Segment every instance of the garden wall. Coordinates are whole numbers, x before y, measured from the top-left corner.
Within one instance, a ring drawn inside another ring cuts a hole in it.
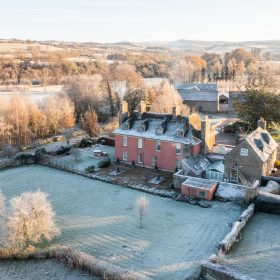
[[[203,264],[201,267],[200,279],[207,280],[254,280],[253,278],[243,275],[224,266],[218,264],[214,264],[209,262],[210,263]]]
[[[185,172],[182,170],[180,170],[174,174],[173,175],[173,184],[175,189],[179,189],[180,191],[182,183],[188,178],[188,176],[183,174]]]
[[[239,236],[240,232],[246,225],[249,220],[253,215],[255,211],[255,206],[252,202],[248,207],[241,215],[239,219],[233,225],[231,230],[226,236],[219,244],[218,248],[219,252],[223,254],[229,252],[232,247],[236,241],[238,236]]]

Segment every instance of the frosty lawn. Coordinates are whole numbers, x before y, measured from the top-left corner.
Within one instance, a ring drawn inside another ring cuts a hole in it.
[[[133,190],[92,180],[65,172],[39,166],[32,165],[0,171],[0,188],[7,197],[14,196],[24,191],[40,189],[50,194],[50,199],[56,212],[58,221],[62,229],[62,235],[54,241],[61,244],[68,244],[82,251],[93,254],[98,258],[106,260],[122,267],[136,270],[157,279],[183,279],[189,274],[197,270],[201,261],[206,260],[210,254],[215,253],[217,245],[230,229],[230,223],[237,219],[241,212],[238,207],[230,204],[216,202],[211,209],[206,209],[155,196],[146,195],[150,201],[148,213],[143,222],[143,229],[139,229],[139,223],[137,209],[135,201],[142,194]]]
[[[75,270],[67,268],[64,264],[60,263],[55,260],[40,260],[42,261],[34,260],[27,261],[4,261],[0,262],[0,279],[15,280],[21,279],[22,280],[60,280],[64,279],[71,280],[96,280],[99,278],[94,278],[79,270]]]
[[[262,213],[256,213],[249,222],[242,233],[240,242],[234,246],[232,253],[227,257],[228,259],[226,264],[230,267],[257,280],[274,280],[279,279],[280,271],[280,267],[279,263],[280,257],[280,220],[279,215]]]

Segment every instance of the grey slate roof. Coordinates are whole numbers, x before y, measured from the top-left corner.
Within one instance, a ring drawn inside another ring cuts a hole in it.
[[[201,154],[198,154],[193,157],[189,157],[182,160],[182,164],[183,170],[187,171],[189,170],[198,176],[201,176],[203,172],[207,170],[207,169],[211,164],[211,163],[206,157]]]
[[[224,163],[222,162],[224,161],[217,161],[215,162],[214,162],[208,167],[206,171],[217,171],[221,173],[224,173],[225,167]]]
[[[185,101],[201,101],[216,102],[218,99],[218,93],[216,92],[198,91],[199,92],[193,91],[191,91],[184,89],[177,90],[180,94],[184,102]]]
[[[189,136],[187,132],[181,137],[176,135],[177,130],[183,127],[186,121],[189,122],[185,118],[177,119],[173,121],[171,118],[172,116],[167,114],[145,113],[141,119],[134,119],[130,129],[126,129],[126,125],[131,121],[128,118],[119,128],[114,131],[114,134],[118,134],[128,136],[132,136],[142,138],[154,139],[156,140],[174,142],[179,143],[186,144],[190,143],[195,145],[201,143],[201,140],[193,136],[189,140]],[[138,128],[142,125],[144,120],[148,120],[148,124],[146,130],[147,131],[139,131]],[[157,128],[162,125],[165,120],[164,127],[164,134],[157,134]]]
[[[245,140],[250,145],[262,162],[266,162],[269,158],[272,153],[277,149],[278,145],[277,143],[272,137],[267,130],[265,130],[260,127],[258,127],[258,128],[246,137]],[[269,143],[266,142],[262,134],[266,133],[264,134],[266,134],[269,140]],[[263,149],[260,149],[258,146],[257,141],[260,141],[261,146],[262,144]]]
[[[174,85],[177,90],[182,89],[186,89],[190,91],[196,90],[198,89],[200,91],[217,92],[217,84],[215,83],[210,84],[204,83],[190,83],[178,82],[174,84]]]
[[[191,177],[188,177],[183,183],[183,185],[186,185],[191,187],[205,189],[205,190],[209,190],[216,186],[217,185],[217,181],[207,179]]]

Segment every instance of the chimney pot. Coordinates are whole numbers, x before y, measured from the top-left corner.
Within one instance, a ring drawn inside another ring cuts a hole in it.
[[[258,119],[257,126],[262,128],[262,129],[266,130],[266,127],[267,123],[264,119],[264,118],[261,117],[259,121]]]

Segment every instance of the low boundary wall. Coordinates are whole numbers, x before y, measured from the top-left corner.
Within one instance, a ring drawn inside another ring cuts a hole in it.
[[[248,276],[243,275],[239,273],[224,266],[218,264],[214,264],[210,262],[209,263],[203,264],[201,267],[201,272],[200,277],[205,280],[254,280],[254,279]]]

